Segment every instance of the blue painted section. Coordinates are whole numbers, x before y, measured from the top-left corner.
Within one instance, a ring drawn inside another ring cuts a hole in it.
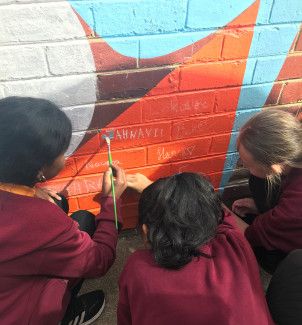
[[[251,57],[266,56],[287,54],[288,51],[299,29],[300,25],[298,24],[293,24],[289,25],[267,26],[259,26],[255,27],[255,30],[250,52],[249,55]]]
[[[246,121],[252,117],[255,113],[256,112],[260,110],[260,109],[256,110],[249,110],[239,111],[237,114],[235,122],[233,127],[233,131],[238,133],[240,129],[245,123]],[[236,150],[236,139],[232,139],[231,143],[233,147],[234,145],[232,152]],[[227,164],[228,166],[230,165],[228,164]]]
[[[243,1],[225,0],[221,1],[211,1],[189,0],[188,11],[188,16],[186,26],[191,29],[201,29],[216,28],[221,27],[225,25],[231,21],[240,14],[251,5],[255,2],[255,0]]]
[[[255,58],[253,59],[249,59],[248,62],[248,69],[246,69],[243,82],[241,83],[244,85],[248,85],[252,84],[253,77],[254,73],[255,65],[256,67],[257,59]]]
[[[261,25],[264,24],[268,24],[273,3],[274,0],[260,0],[260,6],[257,17],[257,24]]]
[[[252,116],[263,107],[287,56],[289,50],[300,27],[299,24],[291,24],[293,25],[278,26],[272,27],[256,26],[250,50],[243,84],[247,84],[246,77],[249,81],[251,74],[253,74],[253,83],[261,82],[263,79],[268,84],[248,87],[242,87],[238,104],[236,116],[228,149],[228,152],[234,152],[236,149],[236,135],[234,132],[238,131],[243,124]],[[258,15],[256,25],[261,24],[266,22],[269,16],[268,12],[274,3],[274,0],[269,0],[265,1],[261,1]],[[228,182],[230,174],[227,170],[236,168],[236,161],[230,160],[227,155],[222,178],[220,185],[223,188]],[[265,65],[265,60],[259,59],[255,68],[253,57],[271,55],[277,55],[282,53],[271,66]],[[286,7],[288,1],[277,0],[275,5],[279,6],[279,14],[278,19],[282,19],[291,21],[291,18],[287,18]],[[296,7],[299,6],[297,1],[290,1],[296,3]],[[282,18],[282,11],[284,14],[284,18]],[[275,6],[271,12],[274,12]],[[244,110],[254,108],[253,110]]]
[[[107,0],[98,2],[88,1],[77,1],[69,0],[70,4],[93,30],[100,36],[116,51],[123,55],[138,58],[137,50],[130,45],[128,46],[120,46],[114,41],[114,37],[139,36],[141,50],[140,53],[140,58],[152,58],[165,55],[180,49],[193,43],[209,35],[235,18],[251,5],[256,0],[226,0],[222,1],[204,0],[190,0],[188,5],[187,0],[163,0],[117,1]],[[176,32],[181,34],[172,35],[172,37],[160,38],[152,36],[158,34],[170,34]],[[199,31],[203,29],[208,29],[200,33],[188,33],[192,31]],[[149,34],[149,38],[144,36]]]
[[[240,99],[237,108],[237,113],[238,115],[240,110],[253,109],[257,109],[263,106],[263,100],[265,97],[265,101],[272,88],[271,82],[267,84],[262,84],[258,85],[246,86],[242,87],[240,95]]]
[[[271,15],[270,19],[270,23],[285,23],[290,21],[293,22],[301,22],[302,20],[302,1],[300,0],[275,0],[274,6]]]
[[[225,169],[228,170],[233,170],[233,165],[235,165],[239,157],[239,154],[236,152],[234,153],[227,154],[227,164],[225,165]]]
[[[284,56],[272,56],[274,57],[262,58],[258,59],[257,62],[255,70],[255,74],[254,74],[252,83],[257,84],[271,82],[278,73],[279,73],[282,66],[284,62]]]
[[[169,48],[169,51],[172,52],[176,51],[190,44],[192,44],[210,35],[212,31],[200,31],[202,32],[186,33],[178,33],[177,36],[174,34],[149,36],[145,37],[139,37],[140,47],[140,51],[139,55],[140,59],[157,57],[160,53],[160,55],[168,54],[166,48]],[[156,46],[154,45],[156,42]]]

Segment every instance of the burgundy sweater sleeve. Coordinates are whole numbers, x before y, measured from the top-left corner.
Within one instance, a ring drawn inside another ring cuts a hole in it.
[[[105,274],[114,262],[115,258],[117,240],[118,236],[118,232],[115,226],[113,208],[113,201],[111,197],[103,197],[101,200],[101,213],[97,216],[98,224],[97,228],[92,238],[85,232],[80,231],[76,222],[69,218],[63,213],[61,217],[63,222],[57,225],[57,231],[61,233],[57,238],[49,243],[39,252],[42,262],[39,267],[38,274],[45,274],[67,278],[92,277],[101,276]],[[119,218],[120,218],[120,203],[118,199],[117,205]],[[62,232],[62,227],[66,229]],[[65,222],[67,218],[69,222]]]
[[[256,217],[253,223],[246,229],[245,234],[246,237],[252,246],[261,246],[268,250],[278,249],[283,251],[288,252],[294,249],[302,247],[302,238],[301,234],[302,224],[302,205],[301,201],[302,195],[302,187],[296,183],[286,187],[280,197],[278,204],[272,209]]]

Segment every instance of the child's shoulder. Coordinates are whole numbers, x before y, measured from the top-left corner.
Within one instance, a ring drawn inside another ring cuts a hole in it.
[[[224,247],[225,249],[230,248],[238,250],[238,249],[243,250],[241,249],[246,250],[249,246],[248,242],[245,237],[241,230],[238,227],[232,213],[228,211],[224,212],[224,217],[222,222],[218,227],[214,243],[217,239],[220,243],[222,239],[226,244]]]
[[[11,216],[13,216],[14,223],[20,225],[18,226],[26,231],[26,229],[30,229],[30,231],[45,232],[47,234],[51,228],[53,228],[64,231],[72,226],[72,219],[68,218],[64,211],[55,204],[39,198],[24,196],[6,192],[8,193],[1,193],[0,204],[3,215],[3,222],[11,223]]]
[[[127,262],[128,263],[143,263],[150,262],[152,259],[152,253],[150,249],[138,249],[135,251],[128,257]]]
[[[151,250],[147,249],[139,249],[134,252],[128,257],[124,267],[124,272],[133,272],[135,269],[135,272],[139,272],[146,268],[149,268],[151,265],[154,266],[154,259]]]

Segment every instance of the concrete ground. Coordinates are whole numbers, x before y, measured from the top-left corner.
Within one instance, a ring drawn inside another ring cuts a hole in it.
[[[134,230],[132,231],[122,233],[119,239],[117,249],[117,258],[114,264],[105,277],[99,279],[87,280],[84,283],[80,293],[83,293],[99,289],[101,289],[105,292],[106,298],[106,305],[104,310],[102,314],[92,325],[116,325],[116,311],[118,299],[118,279],[127,258],[132,252],[139,248],[142,248],[143,246],[140,235]],[[271,276],[264,271],[260,269],[260,273],[263,284],[264,290],[266,290],[270,280]]]
[[[135,230],[122,233],[119,239],[117,247],[117,257],[115,263],[106,275],[106,276],[99,279],[87,280],[86,279],[79,294],[91,291],[100,289],[104,290],[106,302],[105,308],[103,312],[99,318],[92,325],[116,325],[116,311],[118,299],[118,279],[121,272],[128,256],[134,251],[139,248],[143,248],[143,244],[140,236]]]

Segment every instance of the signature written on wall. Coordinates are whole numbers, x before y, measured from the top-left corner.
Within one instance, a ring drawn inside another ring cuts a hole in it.
[[[157,150],[157,159],[158,161],[167,160],[173,159],[174,160],[188,159],[192,157],[194,150],[196,146],[194,145],[180,149],[182,150],[168,150],[164,147],[159,147]]]

